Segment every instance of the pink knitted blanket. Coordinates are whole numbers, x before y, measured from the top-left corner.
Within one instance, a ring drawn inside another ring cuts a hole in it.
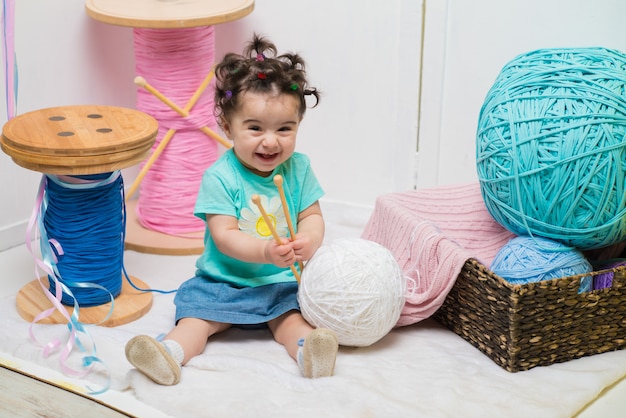
[[[489,266],[496,254],[514,235],[505,229],[492,218],[485,207],[478,182],[464,185],[445,186],[385,195],[378,198],[373,212],[362,234],[362,238],[377,242],[391,251],[405,275],[409,278],[406,301],[397,326],[410,325],[429,317],[441,306],[467,259],[474,258]]]

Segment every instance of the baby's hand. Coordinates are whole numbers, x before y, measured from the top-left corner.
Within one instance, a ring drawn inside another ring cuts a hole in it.
[[[296,234],[295,240],[291,242],[295,255],[297,261],[302,262],[308,261],[314,254],[318,248],[307,235],[300,234]]]
[[[265,248],[265,257],[268,262],[280,267],[288,267],[292,265],[296,262],[296,256],[291,242],[283,237],[280,245],[273,240],[267,241]]]

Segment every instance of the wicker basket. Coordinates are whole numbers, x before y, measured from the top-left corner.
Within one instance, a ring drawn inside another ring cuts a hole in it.
[[[470,258],[465,264],[456,282],[442,306],[432,317],[465,339],[509,372],[516,372],[591,355],[626,348],[626,267],[590,273],[594,275],[609,271],[615,271],[612,288],[578,294],[581,277],[590,275],[573,276],[522,285],[512,285],[475,260]]]

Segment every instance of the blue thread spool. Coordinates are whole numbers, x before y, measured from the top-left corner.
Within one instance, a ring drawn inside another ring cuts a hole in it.
[[[122,283],[123,265],[124,204],[120,169],[136,164],[143,160],[153,144],[158,128],[156,120],[137,110],[106,106],[68,106],[44,109],[20,115],[10,120],[3,126],[1,142],[2,148],[20,166],[46,174],[42,196],[48,199],[45,209],[47,213],[40,222],[42,254],[59,259],[57,277],[63,289],[63,304],[78,306],[92,306],[80,311],[82,323],[99,323],[104,320],[103,325],[114,326],[136,319],[149,310],[153,299],[150,293],[132,292],[130,285]],[[43,311],[51,307],[51,302],[42,291],[38,280],[34,280],[21,289],[16,298],[17,310],[24,319],[32,320]],[[84,182],[105,180],[109,177],[115,177],[111,190],[84,188]],[[45,318],[40,323],[66,323],[66,316],[56,313]],[[96,263],[108,272],[104,282],[99,283],[92,279],[101,273],[94,274]],[[63,257],[75,258],[77,262],[73,268],[64,268]],[[77,211],[96,218],[89,220],[65,215]],[[102,287],[99,294],[82,295],[84,289]],[[99,228],[109,222],[112,235],[107,237]],[[110,313],[111,296],[117,296],[115,307]],[[81,251],[81,247],[94,247],[96,251]],[[89,192],[105,194],[98,200]],[[105,253],[98,253],[97,248],[102,243]],[[50,292],[54,294],[57,288],[50,283]],[[111,265],[106,265],[106,257],[111,257]],[[41,277],[42,285],[49,277]],[[111,206],[103,205],[106,200]]]
[[[523,284],[587,273],[592,272],[592,267],[581,252],[549,239],[538,237],[520,236],[512,239],[500,249],[489,268],[496,274],[513,284]],[[592,286],[591,276],[582,278],[579,292],[590,291]]]
[[[81,307],[97,306],[109,302],[120,294],[122,285],[121,268],[123,261],[124,214],[122,210],[123,204],[123,183],[121,173],[117,172],[79,176],[46,176],[41,228],[45,230],[47,239],[54,239],[62,250],[62,254],[48,242],[41,240],[40,244],[42,254],[54,254],[59,280],[71,293],[63,291],[61,303],[68,306],[74,306],[74,298]],[[57,291],[55,279],[48,274],[49,290],[53,295]]]
[[[600,48],[538,50],[518,56],[504,67],[490,90],[480,111],[476,144],[477,172],[485,204],[494,219],[515,234],[543,236],[583,250],[604,247],[626,239],[626,99],[626,55],[617,51]]]

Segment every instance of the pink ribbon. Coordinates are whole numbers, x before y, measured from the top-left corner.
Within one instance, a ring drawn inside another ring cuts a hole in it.
[[[60,274],[56,266],[57,260],[56,254],[63,256],[63,248],[56,240],[48,238],[43,222],[47,206],[46,192],[47,176],[43,175],[41,179],[34,207],[27,227],[26,238],[26,245],[35,262],[35,274],[42,290],[53,306],[35,316],[31,323],[29,330],[30,337],[41,347],[45,359],[62,346],[64,346],[60,354],[60,368],[67,375],[79,377],[83,377],[90,373],[94,363],[101,363],[106,369],[106,366],[96,354],[96,347],[95,343],[84,326],[79,320],[79,304],[69,288],[59,281]],[[56,338],[44,344],[40,343],[34,332],[33,325],[42,320],[52,315],[57,310],[67,321],[69,335],[64,345]],[[84,370],[76,370],[67,366],[66,362],[75,344],[82,353],[86,350],[79,337],[82,333],[87,339],[92,348],[91,355],[83,356],[83,364]],[[63,293],[70,295],[74,301],[74,308],[71,316],[61,302]],[[49,289],[41,279],[43,273],[47,274],[49,280],[53,280],[55,285],[55,294],[51,293]],[[110,375],[107,370],[108,380],[104,387],[98,390],[88,389],[92,395],[104,393],[110,385]],[[37,256],[32,247],[32,242],[36,240],[40,242],[41,257]],[[103,322],[110,317],[113,310],[114,296],[110,295],[112,304],[108,314]],[[105,290],[101,285],[88,284]],[[51,245],[55,251],[50,250]]]
[[[5,76],[6,108],[7,106],[7,120],[12,119],[15,115],[15,111],[17,99],[17,65],[15,57],[14,39],[15,17],[15,0],[3,0],[2,22],[3,36],[3,60]]]

